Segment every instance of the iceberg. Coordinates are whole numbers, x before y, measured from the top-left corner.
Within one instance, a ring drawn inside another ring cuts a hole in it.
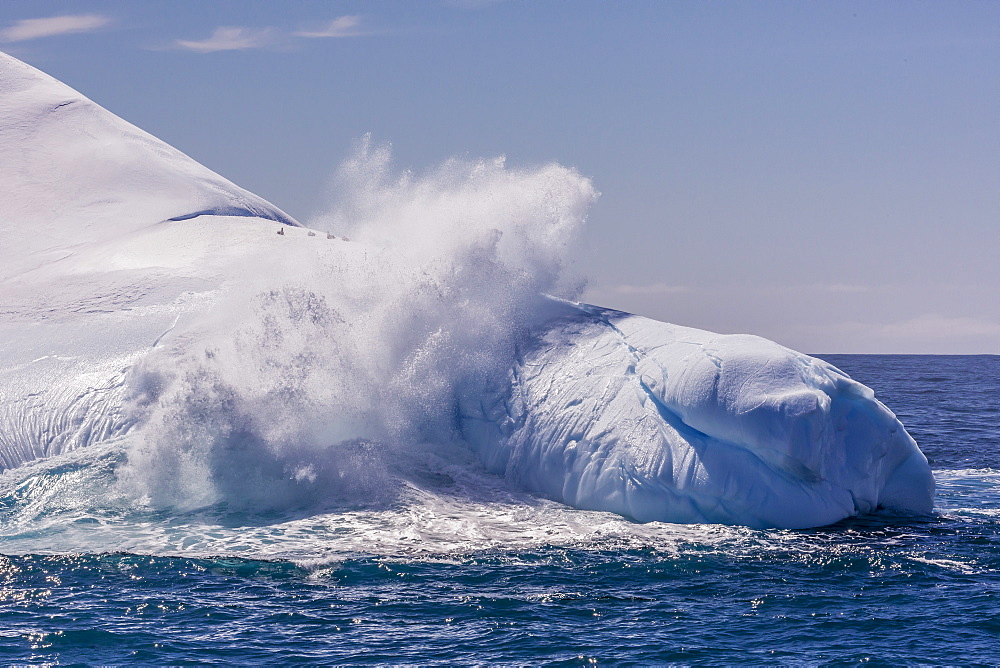
[[[247,486],[240,467],[256,457],[296,485],[322,480],[323,443],[395,438],[461,440],[489,470],[522,489],[582,509],[610,511],[641,522],[719,523],[790,528],[819,526],[878,510],[922,514],[932,511],[934,482],[927,460],[901,424],[871,391],[829,364],[758,337],[715,334],[544,295],[559,267],[564,234],[595,196],[588,180],[562,167],[528,173],[507,172],[501,163],[475,165],[461,178],[445,169],[441,181],[458,194],[407,178],[386,197],[361,192],[358,201],[392,203],[393,234],[408,235],[402,254],[305,228],[286,214],[25,63],[0,53],[0,419],[0,470],[128,436],[141,445],[128,453],[134,468],[210,466],[206,485],[228,475],[234,486]],[[454,217],[440,238],[463,244],[452,263],[426,231],[409,229],[418,218]],[[306,438],[316,446],[276,456],[288,440]],[[315,416],[306,428],[278,414],[298,411]],[[383,264],[401,256],[412,266],[397,276]],[[410,282],[409,292],[385,292],[391,282]],[[254,309],[230,309],[240,299],[254,304]],[[173,460],[163,452],[171,448],[188,448]],[[354,376],[367,378],[363,388],[349,386]],[[208,450],[192,441],[218,439]],[[413,255],[423,245],[439,255]],[[486,221],[472,235],[470,219]],[[142,449],[159,436],[158,450]],[[483,213],[502,204],[501,216]]]
[[[537,493],[582,509],[609,510],[640,521],[741,524],[753,527],[802,528],[820,526],[881,509],[910,513],[931,512],[934,482],[926,459],[894,415],[865,387],[831,365],[752,335],[721,335],[582,304],[563,303],[545,325],[535,330],[510,371],[467,399],[462,406],[463,431],[488,468]]]

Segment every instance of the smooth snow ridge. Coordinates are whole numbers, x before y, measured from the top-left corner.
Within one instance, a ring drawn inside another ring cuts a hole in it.
[[[251,216],[296,225],[293,219],[263,199],[235,185],[165,143],[112,114],[73,89],[21,61],[0,52],[0,219],[5,240],[0,248],[0,279],[64,257],[79,245],[111,239],[156,222],[201,214]]]

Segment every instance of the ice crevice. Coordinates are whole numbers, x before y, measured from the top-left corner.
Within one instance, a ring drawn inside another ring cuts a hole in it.
[[[299,223],[290,217],[275,209],[255,206],[249,203],[242,203],[238,205],[222,205],[168,218],[165,222],[180,222],[204,216],[223,216],[259,218],[270,220],[294,227],[301,227]]]

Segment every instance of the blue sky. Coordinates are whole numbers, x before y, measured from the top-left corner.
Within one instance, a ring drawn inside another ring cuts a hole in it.
[[[506,156],[512,166],[558,161],[591,177],[603,195],[593,208],[578,266],[591,279],[586,299],[677,323],[726,332],[753,332],[808,352],[1000,353],[1000,2],[491,2],[470,0],[447,2],[63,2],[0,4],[0,47],[71,85],[104,106],[306,222],[325,208],[329,176],[363,134],[392,143],[398,166],[421,170],[452,156]]]

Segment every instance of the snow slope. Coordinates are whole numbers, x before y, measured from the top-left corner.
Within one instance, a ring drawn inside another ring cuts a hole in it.
[[[95,444],[125,440],[127,461],[118,472],[140,499],[173,507],[217,503],[272,506],[280,499],[320,498],[329,486],[366,495],[381,478],[368,451],[393,459],[404,447],[464,440],[488,468],[521,487],[580,508],[612,511],[640,521],[713,522],[786,527],[818,526],[881,507],[918,514],[931,511],[934,485],[926,460],[896,418],[866,389],[829,365],[753,336],[723,336],[539,295],[557,288],[567,246],[596,193],[587,179],[556,164],[519,172],[501,162],[449,163],[423,180],[412,175],[355,186],[336,225],[362,219],[360,244],[306,230],[286,215],[23,62],[0,56],[0,470]],[[388,157],[366,147],[347,171],[366,177],[381,174]]]
[[[0,218],[4,223],[2,279],[69,255],[77,245],[113,239],[156,222],[208,213],[269,219],[297,226],[296,222],[268,202],[240,188],[170,146],[121,119],[60,82],[21,61],[0,52]]]
[[[121,434],[129,423],[122,413],[123,382],[129,366],[184,314],[194,310],[198,295],[216,289],[227,277],[219,270],[253,249],[236,247],[225,236],[227,227],[235,231],[234,215],[245,225],[273,235],[274,221],[297,227],[298,223],[269,203],[222,178],[175,149],[121,119],[61,83],[25,63],[0,52],[0,378],[0,469]],[[217,234],[174,238],[182,223],[168,221],[184,218],[188,227],[204,227],[196,214],[223,214]]]

